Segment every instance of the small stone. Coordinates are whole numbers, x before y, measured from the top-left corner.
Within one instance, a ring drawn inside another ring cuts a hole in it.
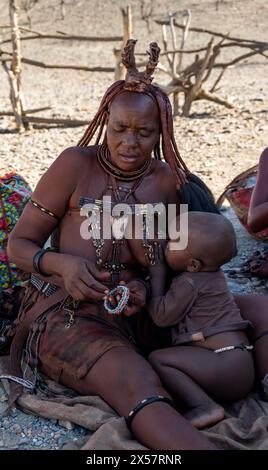
[[[59,426],[61,426],[68,430],[73,430],[75,426],[73,423],[67,420],[59,420],[58,422]]]
[[[17,434],[21,434],[22,430],[21,426],[19,424],[15,424],[12,428],[13,431]]]
[[[29,443],[29,440],[26,438],[24,438],[20,440],[18,444],[20,446],[25,445]]]

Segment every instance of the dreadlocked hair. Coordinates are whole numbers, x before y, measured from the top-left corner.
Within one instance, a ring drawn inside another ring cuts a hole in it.
[[[147,52],[149,56],[148,63],[144,72],[139,72],[136,66],[134,52],[136,40],[130,39],[127,43],[122,54],[122,63],[126,66],[127,72],[125,80],[121,80],[117,81],[108,88],[103,97],[98,110],[95,116],[86,130],[78,145],[84,147],[88,145],[96,134],[95,144],[103,143],[106,139],[104,129],[106,125],[109,112],[110,106],[115,97],[125,91],[143,93],[150,96],[156,103],[159,109],[160,123],[160,138],[154,149],[154,158],[161,160],[160,143],[165,161],[169,164],[179,188],[185,183],[185,174],[189,175],[190,173],[179,152],[174,138],[173,125],[172,110],[170,102],[166,94],[157,86],[151,84],[153,77],[152,75],[157,65],[160,52],[160,49],[156,43],[151,43]]]

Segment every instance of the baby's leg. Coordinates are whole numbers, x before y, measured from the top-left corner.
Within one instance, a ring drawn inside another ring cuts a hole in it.
[[[224,411],[222,407],[215,403],[211,396],[216,399],[227,401],[234,401],[243,397],[250,391],[254,381],[254,370],[252,358],[249,352],[238,349],[217,354],[210,350],[204,348],[192,346],[179,346],[155,351],[149,356],[149,360],[158,373],[165,387],[173,394],[182,400],[190,410],[184,416],[192,422],[192,424],[199,428],[214,424],[224,418]]]

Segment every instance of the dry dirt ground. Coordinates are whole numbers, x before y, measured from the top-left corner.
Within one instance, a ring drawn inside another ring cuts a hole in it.
[[[268,145],[268,60],[261,56],[254,57],[229,69],[222,80],[219,95],[230,98],[235,108],[230,110],[208,102],[193,103],[191,118],[176,117],[174,123],[177,142],[182,155],[190,168],[204,179],[217,197],[232,178],[257,162],[262,149]],[[113,81],[113,73],[93,73],[67,70],[43,69],[23,64],[22,83],[26,109],[51,106],[52,110],[44,112],[43,116],[83,119],[90,120],[96,111],[101,97],[109,84]],[[133,10],[134,35],[138,40],[137,51],[144,52],[149,42],[156,40],[161,44],[161,28],[152,21],[150,34],[142,20],[138,1],[126,2],[122,0],[66,0],[66,17],[62,20],[58,0],[40,0],[31,11],[33,29],[45,32],[63,31],[69,33],[98,36],[123,34],[120,7],[131,3]],[[75,145],[84,132],[85,127],[72,128],[46,127],[35,128],[20,135],[14,132],[15,125],[11,117],[0,117],[0,168],[13,167],[27,179],[33,188],[42,174],[65,147]],[[192,26],[205,28],[243,38],[267,41],[268,5],[267,0],[221,0],[217,11],[215,0],[188,0],[158,1],[154,2],[154,16],[160,16],[190,8],[192,13]],[[113,48],[121,43],[96,43],[46,39],[22,42],[22,56],[53,64],[71,64],[92,66],[105,65],[114,66]],[[83,432],[79,429],[67,431],[53,423],[16,412],[0,424],[0,449],[14,448],[37,449],[59,449],[67,438],[78,438]],[[239,227],[238,231],[240,256],[231,263],[235,267],[257,246]],[[9,87],[5,71],[0,67],[0,112],[10,110]],[[190,33],[186,48],[200,47],[208,43],[210,36]],[[0,0],[0,26],[8,23],[8,0]],[[245,281],[232,286],[233,291],[252,290],[253,285]],[[156,81],[165,84],[168,79],[160,72],[156,72]],[[222,57],[229,60],[242,50],[228,51]],[[20,24],[28,27],[26,15],[21,13]],[[0,28],[0,37],[3,41],[7,36],[6,30]],[[0,392],[0,407],[5,398]],[[257,290],[262,288],[255,279]],[[1,46],[8,51],[10,45]],[[238,228],[232,213],[230,216]]]

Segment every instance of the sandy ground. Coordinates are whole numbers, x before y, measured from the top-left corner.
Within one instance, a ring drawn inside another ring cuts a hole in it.
[[[268,95],[268,62],[264,57],[256,56],[244,63],[229,69],[222,80],[219,95],[230,98],[235,108],[230,110],[208,102],[193,103],[191,118],[176,117],[174,123],[177,142],[182,155],[190,168],[205,180],[217,197],[233,177],[257,162],[262,149],[268,145]],[[96,111],[99,101],[107,87],[113,80],[113,74],[66,71],[44,69],[23,65],[22,82],[26,108],[51,106],[53,110],[44,112],[43,116],[83,119],[90,120]],[[76,34],[95,35],[122,35],[121,7],[131,3],[133,7],[134,36],[139,39],[137,50],[143,53],[150,42],[156,40],[161,44],[161,28],[152,22],[150,34],[141,16],[138,1],[126,2],[118,0],[70,0],[66,1],[66,17],[62,21],[60,16],[59,0],[41,0],[32,10],[32,29],[53,32],[58,30]],[[0,168],[13,167],[27,179],[33,188],[42,174],[64,148],[76,144],[86,128],[35,128],[20,135],[14,132],[14,122],[10,117],[0,117]],[[154,1],[154,16],[162,16],[168,12],[190,8],[192,12],[192,25],[230,34],[236,37],[267,41],[268,5],[265,0],[224,0],[220,2],[219,9],[215,9],[216,0],[181,0],[167,1]],[[77,428],[68,433],[57,423],[29,416],[17,411],[0,424],[0,449],[56,449],[60,448],[66,439],[79,437],[82,430]],[[85,65],[114,65],[113,47],[120,44],[47,40],[22,42],[22,56],[50,63]],[[239,254],[226,269],[239,266],[258,245],[241,228],[231,211],[227,213],[237,229]],[[254,291],[263,292],[264,288],[257,279],[229,281],[233,292]],[[0,112],[10,110],[8,81],[5,72],[0,68]],[[208,42],[209,36],[190,33],[186,48],[201,47]],[[0,0],[0,25],[8,23],[7,0]],[[241,51],[225,51],[223,59],[229,60]],[[162,73],[156,72],[156,81],[165,84],[168,80]],[[28,26],[25,14],[21,18],[21,25]],[[0,29],[0,36],[3,40],[8,36]],[[4,403],[6,398],[2,394],[0,402]],[[3,49],[9,49],[9,45],[2,45]]]

